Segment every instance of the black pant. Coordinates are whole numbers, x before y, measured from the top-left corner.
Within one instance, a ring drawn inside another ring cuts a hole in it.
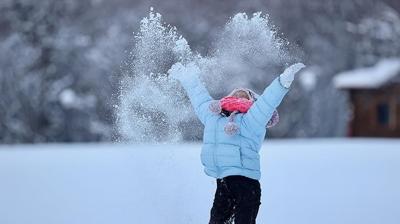
[[[261,190],[259,181],[242,176],[229,176],[222,179],[217,179],[217,187],[213,204],[211,211],[211,216],[209,224],[228,224],[235,220],[235,224],[255,224],[258,211],[260,204]]]

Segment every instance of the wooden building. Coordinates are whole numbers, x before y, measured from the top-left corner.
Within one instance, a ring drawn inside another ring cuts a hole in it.
[[[351,120],[349,124],[349,135],[356,137],[400,137],[400,59],[386,59],[377,63],[375,66],[348,71],[339,74],[334,77],[334,83],[337,88],[349,91],[352,113]]]

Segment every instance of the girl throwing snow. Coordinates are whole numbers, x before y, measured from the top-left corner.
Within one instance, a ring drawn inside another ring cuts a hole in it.
[[[249,89],[243,88],[235,89],[227,96],[218,101],[213,100],[199,78],[200,70],[196,64],[192,63],[185,65],[178,62],[172,66],[168,72],[170,77],[179,81],[186,91],[196,114],[204,126],[203,145],[201,153],[201,161],[204,166],[204,170],[207,175],[216,178],[217,187],[211,213],[209,224],[221,224],[234,222],[236,224],[255,224],[260,202],[261,191],[259,180],[261,175],[260,168],[259,152],[265,137],[267,127],[273,126],[278,120],[277,108],[288,91],[296,73],[304,67],[301,62],[290,66],[265,89],[263,93],[259,96]]]

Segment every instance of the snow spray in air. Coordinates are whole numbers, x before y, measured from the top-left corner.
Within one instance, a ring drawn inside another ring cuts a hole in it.
[[[275,29],[269,22],[268,16],[264,16],[260,13],[256,13],[250,18],[244,13],[237,14],[226,24],[212,45],[213,49],[209,55],[203,57],[199,54],[192,52],[186,40],[179,35],[175,27],[163,23],[162,16],[151,9],[148,17],[142,19],[139,31],[134,37],[135,44],[129,58],[124,65],[123,76],[120,85],[119,105],[116,107],[117,127],[123,140],[139,142],[176,142],[183,139],[183,130],[182,125],[187,124],[196,117],[183,89],[178,82],[168,78],[167,71],[173,64],[179,61],[183,63],[194,62],[199,65],[202,72],[202,78],[212,96],[220,90],[227,92],[236,86],[249,87],[253,84],[266,79],[268,72],[272,67],[281,66],[291,60],[286,51],[287,43],[277,36]]]

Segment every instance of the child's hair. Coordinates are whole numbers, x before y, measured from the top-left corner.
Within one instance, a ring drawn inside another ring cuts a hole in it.
[[[246,99],[250,100],[251,98],[250,94],[246,91],[242,90],[238,90],[236,91],[231,95],[233,96],[242,98],[246,98]]]
[[[247,99],[254,101],[256,101],[258,97],[258,94],[257,94],[253,91],[249,89],[245,88],[236,88],[229,94],[227,95],[230,96],[234,96],[236,92],[237,92],[241,91],[245,93],[247,97]]]

